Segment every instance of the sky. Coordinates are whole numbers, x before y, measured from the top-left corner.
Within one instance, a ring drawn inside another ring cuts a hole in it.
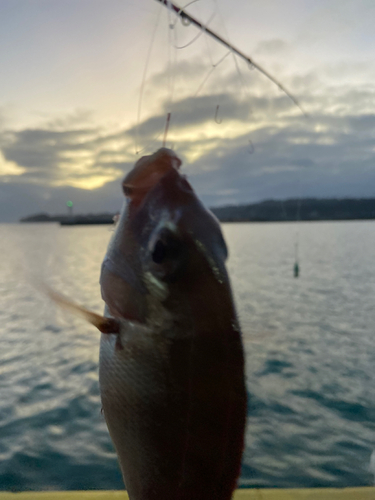
[[[274,84],[258,71],[192,25],[186,26],[170,11],[153,0],[0,0],[0,222],[13,222],[24,216],[42,212],[67,213],[66,200],[73,200],[75,213],[116,212],[122,204],[121,180],[142,155],[150,154],[162,146],[167,113],[172,113],[166,146],[174,149],[183,161],[182,169],[203,201],[210,206],[302,197],[375,197],[375,1],[369,0],[199,0],[178,4],[251,58],[286,87],[302,106],[304,113]]]

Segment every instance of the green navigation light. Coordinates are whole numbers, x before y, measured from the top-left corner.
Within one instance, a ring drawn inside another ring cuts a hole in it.
[[[69,208],[73,207],[73,202],[71,201],[67,201],[66,204]]]

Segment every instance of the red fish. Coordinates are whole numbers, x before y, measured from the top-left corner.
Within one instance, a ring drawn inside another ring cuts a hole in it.
[[[246,412],[246,398],[242,341],[225,264],[227,250],[218,221],[201,203],[187,180],[179,171],[181,160],[170,150],[163,148],[152,155],[141,158],[122,183],[127,200],[102,266],[101,285],[109,326],[97,325],[101,330],[114,332],[102,334],[100,356],[100,389],[105,418],[117,453],[125,484],[131,500],[230,500],[241,468]]]

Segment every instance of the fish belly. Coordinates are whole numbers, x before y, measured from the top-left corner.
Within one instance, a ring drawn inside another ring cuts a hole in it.
[[[246,408],[246,394],[243,376],[243,359],[241,341],[230,331],[227,338],[219,340],[214,336],[192,336],[181,339],[169,339],[160,344],[160,338],[134,341],[120,348],[115,335],[103,335],[101,343],[100,364],[100,381],[103,409],[110,434],[116,449],[125,484],[131,500],[201,500],[206,499],[229,500],[236,485],[242,455]]]

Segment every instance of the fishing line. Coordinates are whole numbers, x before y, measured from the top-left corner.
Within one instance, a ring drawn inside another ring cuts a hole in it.
[[[231,54],[231,51],[228,51],[217,63],[212,65],[212,67],[204,78],[202,82],[199,86],[193,97],[196,97],[199,93],[208,79],[216,68],[224,61],[227,56]]]
[[[135,148],[136,150],[136,155],[144,153],[157,143],[164,132],[161,132],[143,148],[139,150],[140,142],[140,120],[145,84],[152,50],[155,40],[157,29],[159,25],[162,8],[162,4],[161,4],[158,12],[149,47],[144,68],[140,90],[138,105]],[[175,81],[175,75],[172,70],[172,66],[170,48],[173,45],[170,38],[170,32],[175,23],[172,23],[170,16],[173,11],[169,0],[167,0],[168,4],[168,12],[169,20],[168,24],[170,29],[168,31],[169,42],[168,46],[169,50],[169,59],[168,63],[169,69],[168,73],[169,79],[168,78],[169,96],[169,105],[171,106],[173,100]],[[175,50],[173,54],[177,54]],[[173,77],[171,77],[172,71],[173,73]],[[173,36],[176,36],[175,31]]]
[[[235,54],[233,45],[232,45],[224,19],[224,18],[219,7],[217,0],[214,0],[215,6],[221,21],[226,38],[231,49],[230,51],[232,55],[236,68],[241,84],[243,92],[244,92],[246,99],[247,97],[250,101],[250,92],[248,87],[245,81],[241,71]],[[253,66],[254,67],[254,63],[251,63]],[[250,112],[252,112],[251,110],[250,108]]]
[[[175,69],[177,66],[177,51],[174,46],[177,44],[177,33],[175,29],[173,31],[173,43],[171,42],[171,46],[173,45],[173,59],[170,70],[171,72],[171,79],[170,100],[170,107],[172,107],[174,96],[176,84],[176,73]],[[172,30],[171,26],[169,30]]]
[[[177,63],[177,52],[176,48],[177,42],[177,35],[175,27],[175,23],[172,18],[174,12],[172,9],[172,3],[168,0],[168,74],[169,100],[167,108],[169,108],[167,115],[162,145],[166,148],[166,143],[170,122],[171,115],[171,111],[173,104],[176,80],[176,74],[175,70]]]
[[[294,272],[294,276],[296,279],[299,275],[300,270],[299,257],[299,232],[300,212],[301,204],[302,200],[301,199],[300,178],[299,177],[298,184],[298,200],[297,205],[296,222],[297,224],[295,236],[295,257]]]
[[[206,29],[215,17],[216,16],[216,12],[213,12],[213,13],[205,25],[204,26],[203,24],[201,29],[195,37],[189,42],[184,45],[180,46],[175,46],[176,49],[183,49],[188,47],[191,45],[203,35],[206,31]]]
[[[234,61],[237,73],[239,78],[240,84],[241,89],[246,99],[250,102],[250,92],[248,87],[243,76],[238,63],[237,58],[234,52],[233,46],[229,37],[225,22],[217,1],[218,0],[214,0],[215,7],[221,21],[226,38],[230,47],[229,53],[225,54],[224,59],[225,59],[227,55],[231,54]],[[252,142],[253,141],[249,140],[250,146],[249,153],[252,154],[254,153],[254,147]],[[252,112],[251,106],[249,107],[250,114]],[[215,122],[218,123],[216,119],[216,114],[215,117]],[[250,63],[253,68],[255,66],[251,63]]]
[[[168,45],[168,69],[167,73],[168,77],[168,86],[170,99],[171,101],[172,89],[172,54],[171,56],[172,44],[172,12],[170,2],[168,2]]]
[[[162,5],[160,5],[157,16],[156,22],[153,31],[150,44],[147,55],[144,69],[142,79],[140,90],[138,105],[137,120],[136,130],[135,149],[135,154],[137,155],[139,154],[138,147],[140,143],[139,137],[140,135],[140,121],[142,104],[145,84],[147,74],[152,50],[154,43],[156,34],[160,19],[162,9]]]
[[[286,94],[301,111],[304,116],[308,116],[303,109],[296,97],[287,90],[281,82],[274,77],[260,65],[256,63],[249,57],[241,51],[234,47],[229,40],[224,39],[185,11],[181,8],[177,6],[170,0],[156,0],[161,4],[170,8],[181,18],[183,24],[186,25],[192,23],[203,32],[204,31],[221,44],[230,49],[242,87],[246,97],[250,98],[250,93],[239,66],[236,56],[238,56],[248,63],[250,69],[256,69],[270,80],[282,91]],[[228,39],[228,33],[221,13],[218,5],[217,0],[214,0],[217,12],[218,12],[221,18],[224,29]],[[201,90],[201,85],[198,89],[197,93]],[[206,80],[212,72],[212,70],[206,78]],[[252,111],[250,107],[250,114]]]
[[[209,76],[210,76],[217,65],[215,64],[214,63],[208,39],[208,35],[206,26],[208,26],[208,24],[205,26],[203,26],[202,30],[205,34],[204,39],[206,46],[207,51],[211,66],[212,67],[208,74],[204,80],[202,86],[206,82]],[[215,121],[218,125],[222,123],[222,119],[218,119],[218,115],[220,104],[218,104],[216,108],[215,117]],[[218,5],[214,4],[215,9],[213,13],[212,17],[209,22],[215,17],[218,12],[217,6]],[[225,54],[224,58],[224,60],[226,56]]]
[[[282,209],[284,215],[285,221],[289,221],[288,220],[286,209],[284,203],[283,199],[282,201],[281,199],[280,202]]]
[[[255,68],[270,80],[282,91],[288,96],[301,111],[303,115],[307,116],[307,115],[300,104],[296,97],[288,91],[284,85],[274,77],[266,70],[245,54],[236,48],[234,46],[207,27],[206,26],[206,30],[209,35],[217,41],[228,48],[236,55],[240,57],[247,62],[252,64]],[[204,26],[199,21],[189,14],[178,7],[170,0],[156,0],[161,4],[166,6],[169,1],[173,9],[182,19],[194,24],[197,27],[201,29]]]
[[[174,39],[170,38],[170,45],[173,49],[173,60],[170,68],[171,78],[170,101],[170,109],[173,103],[175,93],[176,85],[178,74],[176,71],[178,60],[178,52],[176,48],[178,45],[178,30],[175,28],[177,20],[173,23],[171,22],[169,26],[169,31],[173,33],[173,38]],[[187,5],[189,5],[200,0],[194,0]],[[171,7],[171,14],[176,14],[172,9]]]
[[[296,279],[299,275],[299,271],[298,256],[298,242],[299,241],[295,240],[294,245],[294,260],[293,271],[293,275]],[[284,217],[286,222],[288,221],[288,218],[285,205],[283,200],[280,200],[280,202]]]
[[[295,261],[293,270],[294,276],[295,278],[299,277],[299,266],[298,249],[298,241],[296,241],[295,244]]]
[[[172,9],[172,5],[169,1],[168,6],[169,6],[168,11],[168,82],[169,108],[173,107],[172,106],[174,97],[176,76],[175,69],[177,62],[177,52],[175,46],[177,43],[177,35],[172,17],[174,13]]]
[[[209,37],[207,32],[205,28],[204,32],[205,36],[203,37],[205,42],[208,55],[210,61],[210,65],[213,67],[215,67],[215,66],[212,55],[208,40]]]
[[[198,38],[207,33],[206,29],[215,17],[217,13],[217,7],[208,20],[201,28],[198,34],[191,40],[187,44],[179,46],[177,42],[177,33],[175,28],[177,20],[173,22],[171,18],[174,12],[172,9],[172,4],[170,0],[167,0],[168,20],[168,72],[169,102],[169,108],[172,108],[175,87],[176,75],[174,69],[177,62],[177,50],[186,48],[193,44]],[[223,57],[217,64],[213,64],[210,48],[206,37],[204,37],[206,42],[209,58],[212,64],[213,68],[217,67],[220,63],[230,52]],[[166,139],[166,135],[168,131],[170,119],[170,111],[167,116],[166,130],[165,130],[163,142],[163,147],[165,147]],[[175,13],[177,16],[189,6],[200,1],[198,0],[193,0],[180,9],[179,13]],[[223,120],[217,118],[219,104],[216,111],[215,120],[219,125]],[[174,59],[172,63],[171,46],[176,50],[173,51]],[[171,32],[173,29],[173,34],[174,42],[172,42],[172,37]],[[186,27],[186,23],[183,23]]]
[[[293,274],[295,278],[299,277],[300,270],[299,247],[299,239],[300,234],[299,227],[300,218],[301,198],[300,189],[299,191],[299,195],[297,199],[296,216],[296,229],[294,237],[294,257]],[[282,209],[285,221],[289,221],[284,201],[280,199],[280,202]]]
[[[153,150],[154,148],[155,150],[154,146],[156,145],[160,138],[163,134],[163,132],[161,132],[151,141],[143,148],[137,152],[137,154],[141,154],[151,149],[151,145]]]
[[[166,122],[164,134],[163,141],[163,147],[166,147],[166,142],[169,126],[170,122],[171,114],[172,113],[168,112]]]
[[[182,8],[177,7],[171,0],[156,0],[170,9],[171,9],[180,17],[183,25],[194,24],[201,31],[191,41],[183,46],[179,46],[175,43],[175,49],[181,49],[187,47],[193,43],[204,33],[209,35],[229,49],[229,52],[222,57],[216,65],[213,65],[213,61],[206,38],[205,38],[212,67],[199,86],[194,96],[196,97],[216,67],[230,54],[232,55],[241,86],[241,89],[247,99],[250,100],[250,95],[249,88],[244,78],[237,60],[237,55],[246,62],[250,70],[256,69],[270,80],[282,91],[286,94],[301,111],[304,116],[308,117],[307,113],[303,109],[296,97],[287,90],[280,81],[275,78],[262,67],[256,63],[249,57],[234,47],[229,38],[225,23],[218,4],[217,0],[214,0],[216,10],[209,21],[210,22],[217,13],[219,14],[223,27],[226,36],[226,40],[211,30],[208,26],[203,24],[189,14]],[[294,276],[299,277],[299,229],[297,225],[295,240],[295,253]],[[218,117],[218,114],[220,105],[218,104],[216,108],[215,117],[215,122],[220,125],[221,121]],[[300,210],[301,200],[299,196],[297,208],[297,223],[300,217]],[[288,220],[286,210],[283,201],[280,200],[282,209],[286,220]],[[250,147],[249,152],[251,155],[254,151],[254,146],[251,140],[249,140]],[[169,124],[169,118],[167,118],[167,122],[164,140],[165,144],[167,131]],[[195,3],[194,0],[188,4]]]

